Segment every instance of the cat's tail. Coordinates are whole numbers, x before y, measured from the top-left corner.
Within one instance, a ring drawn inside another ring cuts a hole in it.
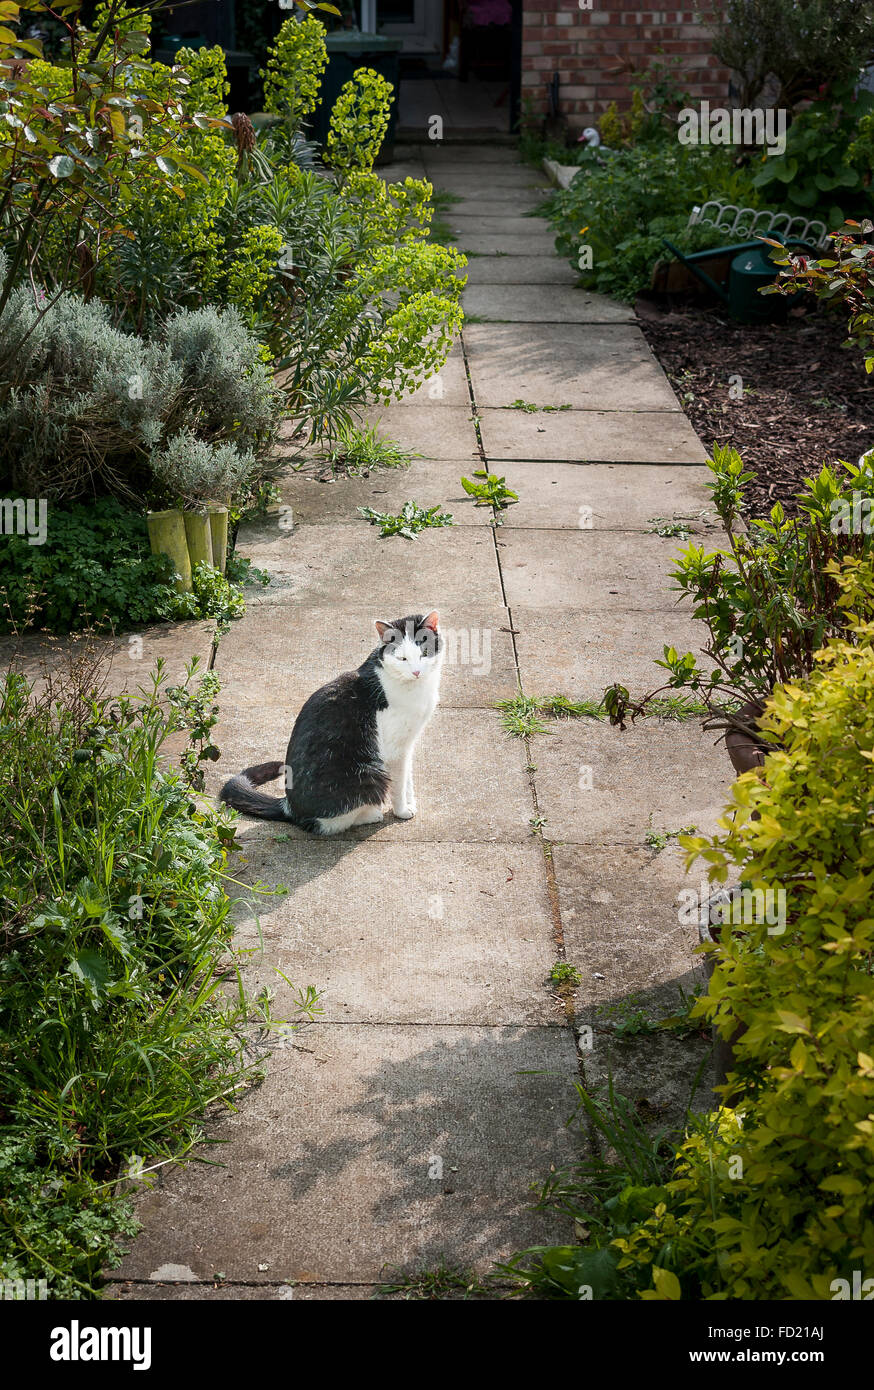
[[[226,782],[219,794],[219,800],[245,814],[267,820],[290,820],[286,796],[274,797],[256,790],[259,786],[277,779],[282,775],[285,766],[279,762],[270,762],[248,768]]]

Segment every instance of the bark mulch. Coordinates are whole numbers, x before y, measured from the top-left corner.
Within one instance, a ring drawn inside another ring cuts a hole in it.
[[[839,459],[853,461],[874,444],[874,374],[868,377],[860,349],[846,347],[846,314],[831,313],[821,307],[791,311],[784,323],[740,326],[719,311],[690,304],[666,312],[645,299],[636,304],[641,327],[706,449],[714,442],[733,445],[757,478],[747,486],[748,515],[764,517],[778,500],[790,515],[794,512],[793,497],[807,477]],[[744,394],[738,401],[729,395],[729,378],[740,375]]]

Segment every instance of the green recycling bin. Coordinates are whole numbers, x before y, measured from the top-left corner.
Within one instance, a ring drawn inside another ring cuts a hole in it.
[[[310,120],[309,137],[324,145],[327,135],[331,111],[344,84],[351,79],[358,68],[367,67],[377,72],[394,86],[394,95],[388,127],[377,164],[391,163],[394,151],[394,138],[397,122],[399,78],[399,57],[402,45],[402,39],[372,34],[340,32],[326,34],[328,65],[323,77],[320,102]]]

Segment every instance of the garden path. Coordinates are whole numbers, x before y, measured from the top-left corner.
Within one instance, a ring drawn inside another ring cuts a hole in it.
[[[289,890],[240,915],[239,943],[253,948],[248,985],[273,989],[275,1017],[290,1016],[294,984],[322,990],[323,1019],[272,1041],[265,1082],[213,1128],[221,1166],[166,1169],[139,1203],[144,1228],[115,1278],[115,1297],[367,1299],[395,1267],[410,1273],[453,1264],[483,1271],[518,1248],[569,1237],[565,1220],[529,1210],[530,1187],[574,1155],[566,1125],[580,1074],[597,1081],[609,1066],[653,1117],[687,1101],[693,1067],[673,1038],[646,1036],[643,1047],[619,1043],[609,1026],[634,1006],[666,1014],[676,1003],[676,983],[698,979],[694,929],[677,923],[682,861],[673,841],[659,853],[645,836],[711,822],[730,778],[724,755],[694,722],[643,721],[623,735],[593,718],[557,723],[529,743],[505,735],[494,703],[517,692],[597,700],[617,677],[638,694],[658,683],[652,661],[666,641],[684,650],[700,644],[668,586],[675,541],[654,533],[652,518],[692,517],[692,532],[707,531],[704,453],[628,308],[577,289],[543,224],[529,218],[545,183],[506,148],[410,147],[388,176],[425,175],[460,198],[446,213],[459,247],[471,252],[465,330],[441,373],[404,403],[372,413],[385,432],[420,454],[409,470],[322,484],[290,474],[281,501],[293,509],[243,531],[238,544],[274,581],[221,642],[215,662],[222,683],[221,762],[213,777],[281,754],[301,701],[334,672],[359,663],[372,644],[372,618],[437,607],[451,639],[440,711],[424,737],[417,769],[419,815],[322,843],[276,825],[241,822],[242,874]],[[355,513],[360,504],[394,512],[409,498],[454,512],[456,527],[385,541]],[[458,479],[485,464],[504,474],[521,499],[498,528],[465,498]],[[583,979],[573,997],[560,997],[546,978],[557,960],[577,966]]]

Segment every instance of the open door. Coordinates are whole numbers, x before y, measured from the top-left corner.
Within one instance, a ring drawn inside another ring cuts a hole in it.
[[[441,118],[445,140],[509,136],[518,130],[521,84],[522,0],[376,0],[378,32],[402,39],[399,128],[404,138],[420,136],[435,115]]]

